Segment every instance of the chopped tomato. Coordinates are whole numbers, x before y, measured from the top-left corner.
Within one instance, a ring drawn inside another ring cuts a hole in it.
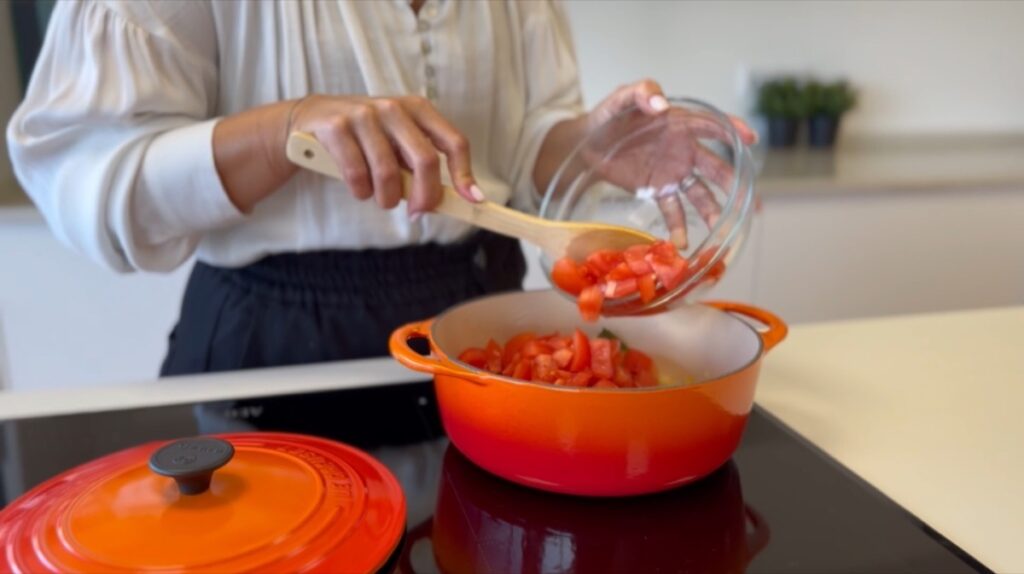
[[[596,321],[599,316],[604,297],[600,286],[591,286],[584,289],[580,294],[578,300],[578,305],[582,318],[587,321]]]
[[[642,388],[647,387],[653,387],[657,386],[657,378],[653,372],[649,371],[641,371],[635,374],[633,381],[636,387]]]
[[[608,273],[620,263],[624,262],[623,254],[612,250],[597,250],[590,254],[586,259],[586,266],[597,275],[602,276]]]
[[[505,346],[503,358],[506,363],[512,362],[515,355],[520,354],[523,347],[526,343],[536,338],[535,334],[531,332],[526,332],[517,335],[509,339]]]
[[[567,349],[571,346],[571,341],[567,338],[558,337],[554,337],[545,341],[553,350],[562,350]]]
[[[487,370],[496,373],[501,373],[502,369],[502,365],[503,355],[501,346],[497,342],[491,339],[488,342],[486,349],[487,360],[486,365]]]
[[[459,356],[459,360],[472,366],[479,369],[484,369],[487,364],[487,354],[484,349],[476,348],[470,348],[463,351]]]
[[[590,344],[586,334],[576,328],[573,337],[573,359],[570,365],[570,370],[578,373],[590,367],[590,359],[591,355],[590,348]]]
[[[551,277],[556,286],[577,296],[581,316],[587,321],[595,321],[599,315],[605,299],[619,299],[639,296],[642,303],[649,303],[657,299],[659,293],[676,289],[686,280],[692,269],[703,268],[707,260],[703,254],[692,268],[671,242],[658,241],[648,245],[634,245],[622,251],[598,250],[590,254],[582,264],[566,257],[557,263]],[[707,274],[708,280],[716,280],[725,272],[724,264],[716,264]]]
[[[590,370],[584,370],[574,374],[570,382],[570,386],[583,387],[588,386],[595,376]]]
[[[492,339],[484,348],[467,348],[459,356],[460,360],[475,367],[505,376],[523,380],[543,382],[561,386],[584,387],[610,387],[625,388],[653,386],[658,384],[656,365],[647,355],[637,350],[628,348],[612,333],[605,330],[596,339],[591,339],[578,328],[568,337],[556,333],[537,338],[531,333],[523,333],[509,339],[504,348]]]
[[[522,348],[521,352],[523,357],[531,359],[539,355],[546,354],[550,354],[554,349],[545,341],[539,339],[535,339],[526,342]]]
[[[573,351],[567,348],[563,348],[554,352],[552,356],[556,364],[561,370],[569,367],[573,360]]]
[[[531,380],[532,376],[532,366],[530,360],[520,360],[515,366],[512,375],[513,378],[525,380]]]
[[[643,275],[651,272],[652,268],[645,258],[650,249],[647,245],[635,245],[626,249],[623,253],[625,262],[629,267],[634,275]]]
[[[619,264],[611,270],[604,276],[607,281],[618,281],[626,279],[635,278],[635,274],[627,263],[624,262]]]
[[[672,290],[683,282],[685,276],[687,271],[687,265],[684,259],[675,259],[668,262],[663,262],[656,258],[651,263],[655,273],[662,286],[667,290]]]
[[[616,366],[613,380],[619,387],[630,387],[634,386],[633,377],[623,366]]]
[[[646,304],[652,301],[656,298],[656,276],[652,273],[647,273],[640,276],[638,280],[638,289],[640,296],[642,302]]]
[[[561,289],[572,294],[577,295],[585,288],[592,284],[585,267],[568,258],[563,258],[556,261],[552,270],[552,281]]]
[[[594,388],[618,388],[618,386],[613,382],[607,379],[602,379],[593,385]]]
[[[610,280],[605,284],[604,294],[605,298],[622,298],[636,293],[638,289],[638,283],[636,278],[631,277],[627,279],[617,280]]]
[[[651,245],[649,253],[655,258],[665,262],[680,258],[678,251],[674,245],[665,241],[658,241]]]
[[[557,369],[552,355],[539,355],[533,359],[533,374],[535,379],[547,382],[554,382]]]
[[[591,341],[590,345],[591,355],[591,369],[595,375],[603,378],[610,379],[614,376],[615,372],[613,361],[613,356],[612,341],[605,339],[599,338]]]
[[[623,366],[632,373],[637,373],[643,371],[650,371],[653,367],[653,360],[648,356],[640,351],[633,349],[629,349],[624,353]]]

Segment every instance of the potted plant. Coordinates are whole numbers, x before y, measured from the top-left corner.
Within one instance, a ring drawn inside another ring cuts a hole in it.
[[[757,111],[767,119],[768,125],[768,142],[771,147],[790,147],[796,144],[798,126],[800,121],[804,116],[803,102],[800,87],[795,78],[778,78],[764,83],[760,88],[758,95]]]
[[[804,89],[805,108],[808,115],[808,142],[811,147],[832,147],[835,143],[842,115],[854,107],[857,99],[855,91],[846,81],[840,81],[829,83],[823,83],[812,81],[807,84]]]

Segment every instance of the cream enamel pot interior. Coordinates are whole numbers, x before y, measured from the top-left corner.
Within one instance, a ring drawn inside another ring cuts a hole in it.
[[[683,306],[654,315],[606,318],[595,324],[581,324],[575,305],[553,291],[532,291],[484,297],[452,308],[435,319],[403,326],[391,335],[390,352],[408,368],[434,374],[439,407],[445,428],[456,447],[479,466],[514,482],[548,491],[595,496],[616,496],[658,492],[699,479],[724,464],[737,447],[753,403],[756,382],[763,355],[786,336],[787,326],[772,313],[738,303],[717,302]],[[502,342],[523,331],[568,333],[578,326],[593,336],[605,327],[629,345],[682,368],[700,382],[643,389],[568,388],[493,375],[456,360],[463,349],[486,344],[489,337]],[[409,340],[427,337],[433,355],[422,356],[408,346]],[[760,332],[739,315],[764,325]]]

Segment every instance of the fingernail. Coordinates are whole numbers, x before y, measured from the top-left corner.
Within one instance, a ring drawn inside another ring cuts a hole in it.
[[[483,202],[486,198],[481,189],[474,183],[470,188],[470,193],[476,202]]]
[[[753,136],[752,141],[752,145],[757,145],[760,141],[759,133],[756,131],[752,131]]]
[[[676,246],[681,249],[686,249],[688,244],[687,236],[685,231],[681,229],[677,228],[670,231],[670,239],[672,243]]]
[[[650,98],[649,103],[652,109],[658,112],[666,111],[669,107],[669,103],[665,97],[661,95],[655,95]]]
[[[414,212],[409,215],[409,220],[414,223],[416,222],[422,217],[423,213],[421,212]]]

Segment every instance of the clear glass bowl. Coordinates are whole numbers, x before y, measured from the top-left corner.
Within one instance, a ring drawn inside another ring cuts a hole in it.
[[[690,99],[670,98],[671,108],[660,115],[648,116],[636,108],[623,112],[586,137],[564,161],[546,191],[539,215],[550,220],[593,221],[612,223],[643,230],[656,237],[671,240],[668,220],[686,222],[688,245],[678,250],[691,264],[687,279],[673,290],[661,294],[645,306],[637,297],[604,300],[603,315],[641,314],[661,310],[673,304],[688,301],[718,281],[737,256],[749,232],[755,205],[754,164],[750,152],[726,115],[706,103]],[[540,264],[549,278],[554,261],[542,255]],[[716,205],[721,207],[717,216],[712,215]]]

